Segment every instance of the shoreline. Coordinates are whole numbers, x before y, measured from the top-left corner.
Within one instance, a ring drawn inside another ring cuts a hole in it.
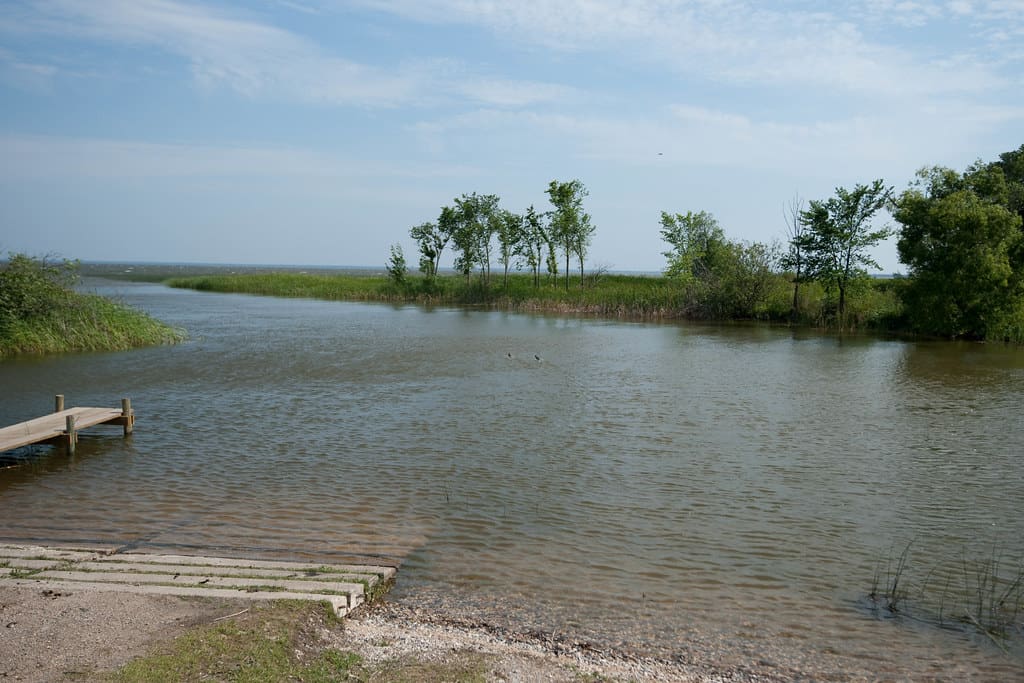
[[[299,647],[309,656],[329,647],[357,654],[369,670],[386,670],[397,662],[410,671],[426,672],[424,680],[442,680],[446,668],[474,667],[489,681],[682,681],[696,683],[774,683],[792,678],[758,666],[717,669],[713,663],[677,662],[614,653],[552,634],[512,632],[467,620],[417,614],[416,610],[382,600],[339,620],[326,619],[326,610],[315,609],[320,616],[311,632],[316,636]],[[0,661],[0,679],[15,681],[71,681],[108,680],[113,671],[142,656],[167,649],[175,638],[213,624],[252,623],[265,610],[274,610],[275,602],[254,604],[233,600],[49,589],[42,583],[31,587],[0,584],[0,649],[6,654]],[[295,608],[294,619],[310,623],[309,609]]]

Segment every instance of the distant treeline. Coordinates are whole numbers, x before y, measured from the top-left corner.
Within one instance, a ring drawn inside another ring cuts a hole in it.
[[[521,215],[500,207],[498,195],[464,194],[442,209],[437,220],[416,225],[409,231],[419,250],[419,276],[411,276],[400,245],[392,245],[387,265],[391,288],[378,292],[380,297],[514,305],[549,310],[575,310],[641,317],[658,316],[716,320],[761,319],[841,329],[868,327],[946,337],[1024,342],[1024,145],[990,163],[979,161],[961,172],[941,167],[925,167],[901,194],[880,180],[848,189],[839,187],[831,198],[807,202],[795,197],[788,205],[786,242],[748,242],[729,239],[713,215],[704,211],[661,214],[661,234],[668,246],[664,282],[584,271],[584,263],[596,229],[582,205],[588,191],[579,180],[550,182],[547,192],[551,210],[539,212],[531,205]],[[897,249],[909,275],[889,281],[870,277],[866,268],[880,269],[868,254],[872,247],[893,234],[898,236]],[[439,265],[445,248],[452,248],[457,276],[440,276]],[[879,227],[874,220],[883,209],[894,217],[899,228]],[[532,294],[523,290],[526,280],[509,275],[526,269]],[[495,260],[502,269],[500,283],[491,271]],[[564,291],[558,296],[549,292],[557,286]],[[579,290],[570,294],[571,279]]]

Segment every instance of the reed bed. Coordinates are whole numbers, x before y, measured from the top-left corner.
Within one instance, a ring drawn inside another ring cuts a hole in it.
[[[37,354],[78,351],[120,350],[179,342],[185,338],[185,332],[155,319],[143,312],[98,295],[68,292],[65,299],[41,315],[8,321],[0,327],[0,358],[21,354]]]

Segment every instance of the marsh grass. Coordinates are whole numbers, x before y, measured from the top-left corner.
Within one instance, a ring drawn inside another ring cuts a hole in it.
[[[68,261],[56,262],[16,254],[0,267],[0,357],[29,353],[36,354],[73,351],[123,350],[137,347],[177,342],[184,338],[184,333],[124,304],[96,295],[77,292],[72,288],[77,279],[77,263]]]
[[[433,279],[409,277],[403,285],[381,276],[324,275],[279,272],[273,273],[199,276],[167,280],[169,286],[204,291],[337,300],[401,302],[442,305],[473,305],[504,310],[590,315],[634,319],[687,318],[682,292],[672,281],[665,277],[603,274],[600,278],[585,278],[583,287],[578,276],[570,277],[568,290],[563,281],[543,281],[535,287],[531,275],[510,274],[507,281],[495,279],[487,287],[475,276],[467,279],[456,275],[440,276]],[[772,317],[766,309],[764,318]]]
[[[75,351],[124,350],[139,347],[175,343],[184,339],[184,332],[156,320],[145,313],[97,295],[72,293],[65,305],[53,308],[44,315],[10,323],[0,330],[0,356],[30,353],[34,354]]]
[[[1024,645],[1024,558],[1010,559],[995,546],[985,557],[971,557],[965,550],[958,561],[939,564],[926,570],[913,564],[910,552],[913,543],[909,543],[897,557],[890,550],[883,575],[881,559],[877,562],[869,597],[875,609],[883,609],[890,614],[903,616],[939,627],[971,630],[989,637],[1002,649],[1009,644]],[[923,570],[923,576],[915,576]]]
[[[541,278],[537,284],[529,274],[510,273],[507,279],[495,275],[487,285],[478,276],[442,275],[431,279],[410,275],[401,284],[383,275],[322,274],[279,271],[273,272],[200,275],[167,279],[168,286],[202,291],[337,300],[470,306],[499,310],[635,320],[683,319],[717,321],[762,321],[823,328],[836,327],[831,296],[815,283],[806,283],[800,287],[800,312],[795,320],[791,316],[792,285],[787,274],[772,275],[754,302],[751,293],[732,289],[725,299],[708,302],[670,278],[659,275],[639,275],[600,273],[570,276],[567,288],[564,279]],[[902,310],[897,287],[887,281],[865,278],[850,292],[846,329],[869,329],[892,330],[900,325]]]
[[[907,566],[909,552],[913,542],[909,542],[897,558],[893,558],[893,549],[891,548],[886,560],[885,579],[884,585],[882,584],[881,559],[876,564],[873,580],[872,589],[869,596],[873,602],[883,604],[885,609],[892,613],[899,613],[901,603],[907,598],[907,589],[904,576]]]

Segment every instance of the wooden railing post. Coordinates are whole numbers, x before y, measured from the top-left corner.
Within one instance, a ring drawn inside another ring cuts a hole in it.
[[[55,407],[54,412],[60,412],[64,410],[64,395],[59,394],[55,396]]]
[[[68,415],[66,418],[66,430],[67,446],[69,454],[73,455],[75,452],[77,437],[75,426],[75,415]]]
[[[133,430],[134,417],[131,405],[131,400],[128,398],[122,398],[121,403],[122,408],[123,432],[125,436],[131,434]]]

